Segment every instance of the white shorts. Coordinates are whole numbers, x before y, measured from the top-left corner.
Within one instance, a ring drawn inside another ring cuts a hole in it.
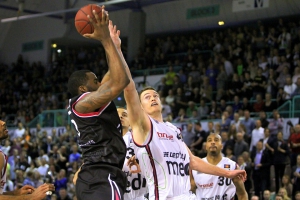
[[[188,194],[184,194],[177,196],[169,198],[166,199],[168,200],[184,200],[182,199],[187,200],[196,200],[196,195],[192,193],[186,193]]]

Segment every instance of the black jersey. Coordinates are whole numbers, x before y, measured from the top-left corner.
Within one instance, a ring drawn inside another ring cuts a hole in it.
[[[123,165],[126,154],[126,146],[122,137],[122,128],[120,120],[115,105],[112,101],[91,113],[79,113],[74,109],[76,104],[82,97],[89,93],[85,93],[69,100],[68,114],[70,115],[72,123],[75,127],[79,136],[79,140],[78,143],[82,150],[83,159],[85,164],[92,163],[105,163],[114,165],[121,169]]]

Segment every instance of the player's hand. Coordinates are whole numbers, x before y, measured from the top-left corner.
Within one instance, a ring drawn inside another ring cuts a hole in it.
[[[30,193],[30,199],[33,200],[40,200],[45,198],[47,194],[46,193],[46,192],[51,191],[55,191],[55,188],[53,184],[48,184],[44,183],[44,184],[40,186],[36,189],[35,190],[31,195]]]
[[[247,177],[246,171],[244,170],[232,170],[231,172],[230,170],[227,178],[232,178],[230,179],[237,178],[238,178],[242,180],[243,182],[246,181]]]
[[[95,10],[93,10],[93,14],[95,18],[95,20],[91,18],[92,17],[88,15],[87,17],[88,17],[90,22],[94,28],[94,32],[90,34],[84,34],[83,36],[87,38],[90,38],[99,40],[102,42],[109,38],[110,38],[109,29],[108,30],[109,17],[107,11],[106,12],[103,5],[102,8],[102,17],[100,18],[98,14],[97,14]]]
[[[35,189],[34,187],[29,185],[26,185],[21,188],[14,191],[14,194],[17,195],[22,195],[29,194],[33,193]]]
[[[117,30],[117,28],[115,24],[114,26],[111,20],[109,20],[109,24],[108,26],[110,33],[110,37],[111,35],[112,40],[117,48],[120,49],[121,47],[120,31],[121,30]]]
[[[128,167],[129,165],[130,172],[133,173],[137,173],[141,172],[140,166],[137,161],[135,157],[135,155],[133,156],[129,159],[128,158],[127,165]],[[136,166],[136,169],[132,169],[133,166]]]

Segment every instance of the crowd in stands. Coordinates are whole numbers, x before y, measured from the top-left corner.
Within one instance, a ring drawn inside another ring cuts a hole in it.
[[[259,21],[254,25],[249,25],[205,31],[203,30],[192,33],[186,33],[157,37],[148,37],[145,42],[145,46],[133,61],[128,62],[132,73],[136,70],[159,68],[161,66],[168,66],[168,71],[157,86],[163,107],[163,116],[166,121],[189,124],[183,132],[184,140],[194,153],[200,157],[206,156],[205,139],[209,132],[216,132],[221,135],[223,142],[223,154],[238,163],[241,168],[247,170],[248,178],[245,184],[247,192],[265,200],[270,199],[270,191],[280,195],[284,200],[300,198],[300,124],[290,124],[290,137],[288,141],[283,139],[282,130],[282,119],[277,110],[283,103],[300,94],[300,22],[278,19],[275,24],[269,25]],[[65,132],[58,135],[54,128],[51,134],[44,131],[45,124],[38,124],[34,133],[25,125],[44,110],[65,109],[68,102],[66,84],[69,76],[75,69],[90,69],[101,78],[107,70],[105,53],[101,47],[69,49],[55,62],[48,66],[27,61],[20,55],[14,64],[0,64],[2,76],[0,83],[0,106],[1,120],[8,121],[11,114],[15,115],[13,123],[18,127],[1,148],[9,157],[9,180],[4,189],[9,190],[27,183],[36,187],[46,181],[54,183],[57,191],[51,198],[56,199],[72,199],[74,195],[74,187],[72,177],[82,162],[77,144],[77,135],[68,124]],[[204,130],[201,125],[201,120],[214,120],[219,118],[221,123],[208,122],[208,129]],[[275,168],[275,189],[271,187],[271,166]],[[174,66],[181,66],[180,71],[174,71]]]

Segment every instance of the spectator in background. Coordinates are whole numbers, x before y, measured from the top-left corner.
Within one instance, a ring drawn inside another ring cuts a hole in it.
[[[250,149],[248,150],[252,151],[255,147],[258,141],[264,138],[264,128],[261,127],[261,122],[260,120],[256,120],[255,126],[256,125],[255,129],[253,129],[251,136],[251,138]]]
[[[206,71],[206,76],[208,77],[209,81],[209,85],[213,86],[212,87],[212,89],[216,89],[217,83],[216,79],[218,74],[218,71],[216,70],[213,62],[210,62],[208,67]]]
[[[186,114],[186,112],[184,108],[180,108],[180,109],[177,116],[177,117],[172,121],[176,123],[177,122],[184,122],[188,121],[189,118]]]
[[[174,82],[174,78],[176,75],[176,74],[173,70],[173,66],[169,66],[169,69],[165,76],[166,80],[166,84],[167,86],[172,87],[172,86]]]
[[[72,200],[70,196],[68,195],[66,187],[61,187],[58,192],[58,196],[57,200]]]
[[[201,98],[205,99],[207,101],[211,101],[212,97],[213,88],[209,83],[209,79],[208,77],[204,77],[203,79],[203,83],[200,87],[200,92]]]
[[[265,76],[262,75],[262,70],[263,69],[259,68],[257,70],[257,75],[254,77],[252,85],[253,89],[253,97],[256,97],[257,94],[264,94],[265,92],[266,84],[266,80],[267,80]]]
[[[251,171],[252,166],[245,162],[245,161],[242,155],[241,155],[237,157],[237,163],[240,168],[241,169],[245,170],[247,174],[248,178],[247,179],[244,183],[245,189],[248,194],[250,194],[250,189],[251,191],[252,185],[251,177],[252,169]]]
[[[206,132],[202,129],[202,126],[200,122],[195,122],[194,125],[194,129],[195,137],[193,143],[190,145],[191,149],[195,149],[198,150],[202,149],[203,142],[206,141],[207,136],[208,136]]]
[[[229,130],[230,125],[231,121],[229,118],[229,116],[228,111],[224,111],[222,115],[221,128],[221,132],[226,131],[224,132],[228,132]]]
[[[267,119],[266,112],[264,111],[260,111],[259,116],[259,120],[260,118],[262,128],[264,128],[264,129],[268,127],[269,121]]]
[[[63,169],[61,169],[57,175],[55,179],[54,183],[56,194],[56,195],[60,197],[60,193],[59,192],[61,188],[67,188],[67,183],[68,181],[66,175],[66,171]]]
[[[277,79],[277,77],[274,71],[274,69],[270,68],[269,71],[269,76],[266,82],[266,92],[271,94],[271,98],[276,98],[278,87],[278,85],[276,81]]]
[[[195,110],[197,110],[197,106],[196,106],[195,102],[191,101],[188,102],[188,108],[187,106],[186,113],[187,117],[192,117],[192,112]]]
[[[219,68],[220,71],[219,72],[217,75],[216,79],[217,83],[217,90],[220,89],[225,89],[225,86],[227,82],[228,78],[225,70],[223,65],[220,65]]]
[[[183,129],[182,132],[183,139],[185,143],[189,148],[190,146],[194,141],[195,135],[195,134],[193,130],[193,123],[189,122],[187,125],[186,129]]]
[[[161,97],[162,111],[162,115],[165,120],[167,118],[169,114],[172,114],[172,110],[170,105],[166,103],[166,102],[164,97]]]
[[[198,117],[199,115],[201,119],[207,119],[209,113],[209,109],[207,105],[206,104],[205,99],[201,99],[200,102],[200,104],[198,108],[197,107]]]
[[[250,119],[250,114],[249,110],[244,110],[244,120],[240,122],[244,125],[246,130],[245,134],[244,138],[245,137],[246,142],[250,144],[251,138],[251,134],[253,130],[255,127],[255,123],[253,119],[251,117]]]
[[[293,93],[291,97],[293,98],[295,96],[300,95],[300,77],[299,77],[296,82],[296,88]]]
[[[247,111],[252,112],[253,108],[253,107],[249,102],[248,98],[247,97],[243,97],[242,106],[241,104],[241,109],[245,111],[245,110],[249,110]],[[252,94],[251,95],[252,97]]]
[[[251,157],[253,169],[253,175],[254,187],[255,195],[260,196],[260,193],[265,190],[268,189],[268,182],[270,179],[270,166],[271,162],[268,151],[264,150],[263,149],[263,143],[262,141],[258,141],[255,148],[251,151]]]
[[[17,126],[19,127],[14,131],[14,132],[12,136],[10,138],[11,140],[17,138],[23,138],[24,132],[25,134],[25,129],[22,122],[18,122]]]
[[[298,161],[298,156],[300,153],[300,124],[296,124],[292,130],[293,130],[290,134],[288,141],[290,145],[291,151],[291,155],[290,159],[291,163],[291,167],[294,167]],[[300,156],[299,158],[299,165],[300,163]],[[299,188],[300,190],[300,186],[299,184]],[[300,174],[300,171],[299,172]]]
[[[286,79],[289,77],[291,77],[289,73],[289,69],[288,67],[284,67],[283,69],[279,74],[279,75],[276,80],[277,84],[278,89],[279,88],[283,88],[286,83]]]
[[[236,135],[236,141],[234,147],[234,154],[236,157],[240,156],[243,152],[248,151],[249,151],[249,147],[248,143],[244,141],[244,138],[242,133],[240,132],[239,131]]]
[[[78,162],[80,160],[81,156],[82,155],[78,152],[78,148],[77,144],[73,144],[75,145],[72,145],[72,152],[69,156],[69,165],[72,165],[73,162]]]
[[[277,103],[274,101],[272,101],[271,96],[271,94],[270,93],[266,93],[265,96],[265,100],[264,104],[263,109],[265,112],[271,112],[275,109],[277,108]]]
[[[288,100],[292,98],[292,94],[293,94],[297,87],[298,86],[294,83],[292,81],[290,77],[287,77],[286,80],[286,84],[284,86],[284,94],[285,100]]]
[[[290,175],[283,175],[281,181],[281,183],[282,187],[286,189],[288,197],[291,198],[292,198],[293,194],[292,196],[293,187],[293,183],[292,185]]]
[[[253,80],[251,79],[250,74],[247,70],[244,74],[244,77],[242,90],[243,96],[247,98],[248,99],[250,99],[253,95],[253,91],[252,84]]]
[[[222,140],[222,146],[223,144],[222,154],[225,155],[226,153],[226,148],[229,146],[234,147],[235,142],[236,141],[230,138],[229,137],[228,133],[226,132],[221,132],[221,135],[220,133]]]
[[[174,104],[175,98],[174,93],[172,89],[169,89],[168,94],[165,99],[166,103],[170,105]]]
[[[233,67],[231,62],[228,60],[227,60],[225,56],[222,56],[221,60],[224,65],[225,70],[228,77],[231,77],[232,76],[234,71],[233,72]]]
[[[296,160],[296,164],[292,166],[291,175],[293,182],[292,180],[293,186],[293,190],[292,194],[293,198],[296,194],[296,193],[300,191],[300,153],[298,156],[297,154]]]
[[[282,131],[283,125],[283,119],[280,118],[280,115],[278,111],[277,110],[273,110],[273,118],[269,120],[269,123],[268,128],[270,131],[270,137],[275,137],[275,138],[277,137],[277,133]]]
[[[157,87],[157,91],[161,91],[162,92],[162,96],[165,97],[168,95],[168,92],[170,88],[170,86],[166,84],[166,77],[162,77],[160,82],[158,86]]]
[[[233,108],[233,113],[239,112],[238,111],[242,106],[242,104],[240,102],[239,96],[235,95],[233,101],[232,110]]]
[[[229,97],[229,99],[232,99],[235,95],[240,96],[242,93],[242,89],[243,85],[239,79],[238,74],[234,73],[233,76],[232,80],[229,81],[228,86],[227,94]]]
[[[286,165],[287,165],[287,161],[289,153],[289,149],[288,144],[284,141],[282,132],[278,132],[277,136],[273,141],[271,147],[272,147],[271,151],[273,154],[273,163],[275,171],[275,179],[276,191],[278,191],[281,185],[280,180],[282,180],[282,178],[284,174]]]
[[[262,98],[261,94],[256,94],[256,100],[254,104],[253,105],[253,111],[255,112],[259,112],[263,110],[264,106],[264,102]]]

